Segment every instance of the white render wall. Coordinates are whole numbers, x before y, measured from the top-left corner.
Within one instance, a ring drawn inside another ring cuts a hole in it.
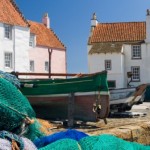
[[[112,69],[110,70],[108,70],[108,75],[107,79],[110,80],[115,80],[116,82],[116,88],[121,88],[125,86],[124,77],[124,69],[123,71],[124,63],[124,55],[120,53],[109,53],[103,54],[105,53],[100,53],[98,54],[92,54],[88,55],[88,61],[89,73],[93,73],[98,72],[105,70],[105,60],[111,60],[112,65]]]
[[[11,40],[4,38],[4,24],[0,23],[0,70],[2,70],[7,72],[16,71],[23,72],[27,72],[28,69],[29,71],[29,59],[28,55],[29,43],[29,38],[30,32],[29,28],[21,27],[17,26],[13,26],[12,33],[12,40]],[[13,54],[13,67],[12,69],[4,67],[4,52],[12,52]]]
[[[16,26],[15,29],[15,50],[16,48],[15,52],[16,50],[15,55],[16,53],[15,57],[16,61],[15,59],[15,71],[24,72],[28,72],[29,68],[29,42],[30,32],[29,28],[24,28]]]
[[[112,62],[112,70],[108,71],[108,80],[116,80],[116,88],[126,88],[127,86],[127,84],[130,79],[127,78],[127,72],[131,72],[131,67],[137,66],[140,67],[140,82],[131,82],[130,85],[133,86],[137,86],[141,84],[150,83],[150,43],[145,43],[141,44],[141,55],[142,59],[132,59],[132,46],[127,44],[124,44],[121,51],[124,53],[120,54],[122,53],[110,53],[102,54],[104,53],[94,54],[88,54],[88,61],[89,73],[92,73],[101,71],[105,69],[105,65],[104,63],[106,59],[111,60]],[[91,47],[89,47],[88,52],[90,48]]]
[[[37,46],[33,48],[29,47],[30,30],[28,27],[14,26],[12,28],[12,40],[5,38],[4,37],[4,24],[0,23],[0,70],[7,72],[15,71],[20,72],[30,72],[30,68],[29,64],[30,60],[34,60],[35,64],[35,71],[33,72],[40,73],[46,73],[45,68],[45,61],[49,61],[49,57],[48,48],[46,47],[39,47]],[[65,73],[67,72],[66,61],[66,50],[57,49],[53,49],[52,51],[51,60],[51,72],[54,73]],[[13,64],[12,62],[13,67],[12,69],[4,67],[4,52],[11,52],[13,56]]]
[[[131,49],[131,45],[124,45],[124,49],[125,61],[125,77],[127,72],[131,71],[131,66],[139,66],[140,68],[140,82],[131,82],[130,84],[134,86],[138,86],[138,85],[146,83],[150,83],[150,44],[145,44],[145,43],[141,45],[141,55],[142,59],[132,59]],[[127,78],[124,79],[127,80]]]

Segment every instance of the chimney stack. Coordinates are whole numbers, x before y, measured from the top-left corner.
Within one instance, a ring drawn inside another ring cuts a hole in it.
[[[146,42],[149,43],[150,43],[150,9],[147,9],[146,23]]]
[[[50,28],[50,20],[48,16],[48,13],[45,13],[42,19],[42,23],[48,28]]]
[[[91,20],[91,27],[96,27],[98,23],[96,16],[96,12],[95,14],[94,12]]]

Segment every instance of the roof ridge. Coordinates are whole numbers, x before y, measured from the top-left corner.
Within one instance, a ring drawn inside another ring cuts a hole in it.
[[[29,28],[30,25],[26,19],[23,14],[20,10],[19,8],[14,1],[15,0],[9,0],[12,4],[14,7],[18,12],[22,19],[23,19]]]
[[[134,21],[130,22],[131,21],[127,22],[114,22],[106,23],[108,22],[104,23],[100,23],[100,22],[97,24],[118,24],[131,23],[146,23],[146,21]]]
[[[45,25],[43,23],[35,21],[29,20],[26,21],[36,23],[43,25]]]

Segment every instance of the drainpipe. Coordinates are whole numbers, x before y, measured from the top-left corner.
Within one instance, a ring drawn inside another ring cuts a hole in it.
[[[51,72],[51,61],[52,49],[48,48],[49,58],[49,78],[51,78],[51,74],[50,76]]]
[[[14,67],[13,71],[15,72],[16,71],[15,60],[16,57],[14,56],[16,55],[15,52],[16,52],[15,49],[16,45],[15,44],[15,25],[14,27],[14,31],[12,39],[13,37],[13,54],[14,52],[13,57],[13,69]]]

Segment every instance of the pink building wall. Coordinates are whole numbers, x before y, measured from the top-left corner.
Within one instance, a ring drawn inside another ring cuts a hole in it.
[[[48,61],[49,63],[49,57],[48,48],[44,47],[37,47],[29,49],[29,60],[33,60],[34,62],[34,73],[47,73],[49,72],[45,71],[45,61]],[[54,49],[52,50],[51,59],[51,73],[65,73],[67,72],[66,67],[67,69],[66,64],[66,51],[64,50],[58,49]]]

